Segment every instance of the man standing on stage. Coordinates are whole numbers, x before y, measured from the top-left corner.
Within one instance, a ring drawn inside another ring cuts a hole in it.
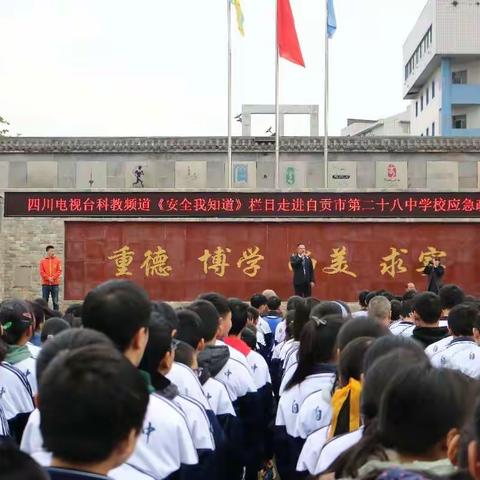
[[[59,284],[62,271],[61,266],[61,262],[59,258],[55,256],[54,248],[51,244],[46,247],[46,257],[41,260],[40,265],[40,274],[42,282],[42,298],[48,303],[49,297],[51,294],[54,311],[59,309],[58,299],[59,297]]]
[[[427,290],[434,293],[438,295],[440,289],[442,285],[442,278],[445,272],[445,267],[441,263],[440,258],[434,258],[433,261],[430,261],[423,271],[423,274],[428,276]]]
[[[297,245],[297,253],[292,255],[290,259],[290,263],[293,271],[293,281],[295,294],[302,297],[311,297],[311,290],[315,285],[314,269],[312,261],[306,253],[306,249],[304,244],[301,243]]]

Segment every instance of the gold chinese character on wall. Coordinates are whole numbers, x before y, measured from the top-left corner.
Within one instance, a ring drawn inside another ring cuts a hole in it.
[[[245,264],[245,265],[242,271],[246,275],[252,278],[255,277],[261,268],[259,264],[260,261],[264,260],[264,256],[260,254],[260,248],[257,246],[245,249],[237,263],[237,267],[240,268]]]
[[[131,250],[129,246],[126,245],[121,248],[113,252],[113,254],[107,258],[115,262],[116,270],[115,276],[130,276],[133,274],[128,271],[128,267],[132,264],[135,253]]]
[[[212,254],[208,249],[204,249],[204,254],[197,259],[201,262],[203,262],[203,270],[206,276],[211,270],[215,275],[220,277],[224,277],[226,270],[230,265],[227,261],[227,253],[231,253],[231,248],[223,248],[220,246],[218,246]]]
[[[349,266],[346,258],[347,250],[345,246],[340,247],[342,248],[333,248],[330,256],[331,260],[331,265],[322,269],[323,272],[329,275],[333,275],[341,273],[348,275],[354,278],[357,278],[357,274],[353,272],[349,271]]]
[[[147,277],[152,276],[169,277],[172,270],[172,267],[168,265],[168,261],[169,257],[165,249],[164,250],[161,246],[157,246],[157,250],[153,253],[151,250],[147,250],[144,255],[145,259],[140,268],[145,270],[145,276]]]
[[[381,273],[383,275],[387,274],[394,278],[399,274],[407,272],[407,268],[405,267],[403,259],[401,257],[402,254],[407,254],[408,250],[402,248],[398,249],[394,247],[390,247],[390,253],[388,256],[382,257],[383,262],[380,263]]]

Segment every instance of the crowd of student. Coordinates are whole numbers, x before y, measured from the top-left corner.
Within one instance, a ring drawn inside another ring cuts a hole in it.
[[[252,296],[250,304],[215,293],[204,293],[186,307],[174,310],[169,304],[150,300],[143,289],[130,281],[116,280],[103,283],[88,293],[83,303],[70,306],[64,314],[50,310],[44,301],[5,300],[0,305],[0,480],[76,480],[107,477],[116,480],[205,479],[209,480],[335,478],[410,480],[449,478],[480,479],[480,404],[476,405],[480,387],[480,303],[453,284],[444,286],[438,294],[409,290],[399,298],[386,291],[360,292],[360,310],[353,313],[345,302],[290,297],[283,311],[281,301],[272,290]]]

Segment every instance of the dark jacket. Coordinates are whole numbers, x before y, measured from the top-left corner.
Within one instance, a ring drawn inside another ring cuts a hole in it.
[[[293,271],[293,285],[302,285],[307,284],[311,282],[315,282],[315,279],[313,265],[311,258],[307,256],[301,257],[297,254],[291,256],[290,261],[291,266]]]
[[[440,289],[442,286],[442,278],[445,272],[445,268],[441,265],[435,267],[432,265],[427,265],[424,270],[423,273],[428,276],[427,289],[429,291],[438,294]]]
[[[420,342],[425,348],[434,343],[448,336],[448,328],[444,327],[416,327],[413,331],[412,338]]]

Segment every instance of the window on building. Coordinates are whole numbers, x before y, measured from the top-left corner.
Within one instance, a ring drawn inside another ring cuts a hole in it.
[[[423,94],[420,99],[420,108],[422,112],[424,108],[424,99]]]
[[[433,99],[435,96],[435,82],[433,79],[431,87],[431,98]]]
[[[467,127],[467,119],[465,114],[461,115],[454,115],[452,118],[452,128],[455,129],[466,129]]]
[[[431,135],[434,136],[435,136],[435,122],[432,122],[431,131]]]
[[[452,73],[452,83],[455,84],[466,84],[467,82],[467,70],[460,70],[462,71],[457,71]]]
[[[418,109],[418,101],[416,101],[415,104],[415,112],[417,118],[418,116],[418,112],[419,114]]]
[[[426,90],[426,105],[430,104],[429,103],[429,87],[427,87]]]
[[[427,126],[426,131],[426,136],[429,136],[429,129]]]

